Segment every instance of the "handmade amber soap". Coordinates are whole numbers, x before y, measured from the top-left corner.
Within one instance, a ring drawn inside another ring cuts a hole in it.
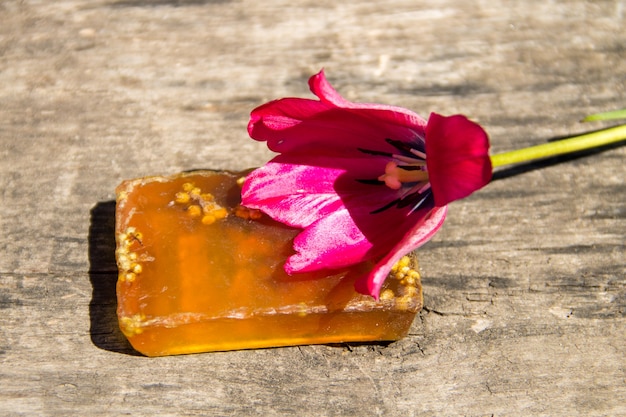
[[[299,231],[275,222],[259,212],[248,210],[240,206],[240,187],[245,173],[197,171],[168,177],[149,177],[123,182],[117,189],[116,230],[116,257],[119,270],[117,289],[119,326],[136,351],[151,356],[308,344],[397,340],[407,334],[416,313],[422,306],[422,291],[414,257],[405,257],[396,265],[384,287],[379,301],[355,292],[353,286],[356,278],[366,272],[370,265],[323,274],[301,274],[289,276],[282,270],[285,259],[293,253],[292,241]]]

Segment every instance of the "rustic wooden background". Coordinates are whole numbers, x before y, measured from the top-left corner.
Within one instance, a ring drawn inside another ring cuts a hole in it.
[[[267,100],[283,96],[308,96],[307,78],[324,66],[331,81],[348,99],[402,105],[418,112],[463,113],[483,124],[491,134],[494,153],[541,143],[553,138],[606,127],[611,123],[580,124],[584,115],[626,107],[626,1],[464,0],[313,1],[189,0],[12,1],[0,0],[0,415],[298,416],[545,415],[626,415],[625,147],[617,146],[577,158],[563,158],[500,173],[496,181],[467,200],[454,203],[443,231],[420,252],[426,305],[406,339],[390,344],[315,346],[205,354],[150,359],[134,353],[116,327],[113,242],[114,189],[123,179],[200,168],[241,169],[261,164],[272,155],[246,136],[248,111]]]

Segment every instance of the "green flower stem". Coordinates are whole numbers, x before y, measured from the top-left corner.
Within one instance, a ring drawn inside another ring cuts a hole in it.
[[[582,120],[583,122],[600,121],[607,120],[622,119],[626,118],[626,109],[621,109],[623,110],[619,110],[601,113],[594,114],[586,117]]]
[[[528,162],[532,160],[556,156],[565,154],[599,147],[626,140],[626,124],[615,127],[566,139],[512,151],[502,153],[490,156],[493,168],[507,165]]]

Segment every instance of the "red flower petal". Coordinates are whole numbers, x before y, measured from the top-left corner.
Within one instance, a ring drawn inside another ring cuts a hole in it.
[[[373,117],[377,119],[388,123],[414,127],[421,126],[425,126],[425,120],[415,113],[410,110],[400,107],[374,103],[357,103],[351,102],[342,97],[331,85],[327,80],[323,70],[309,79],[309,85],[312,92],[319,97],[321,101],[329,104],[335,107],[346,109],[354,109],[363,110],[362,114],[369,117]]]
[[[385,142],[386,138],[408,142],[414,140],[416,136],[423,138],[426,121],[409,110],[393,106],[373,104],[353,103],[342,98],[330,85],[325,78],[323,72],[311,77],[309,82],[312,90],[322,101],[296,98],[288,98],[272,101],[257,108],[252,111],[248,129],[250,136],[256,140],[267,141],[269,149],[281,153],[307,150],[316,152],[329,150],[337,154],[354,153],[359,147],[389,152],[398,151]]]
[[[308,227],[294,239],[294,248],[297,253],[289,258],[285,265],[285,269],[287,273],[315,271],[322,269],[335,269],[357,264],[368,259],[367,253],[372,249],[372,244],[355,224],[345,207],[343,207],[326,216],[322,217],[315,223]]]
[[[432,190],[436,206],[441,207],[452,201],[463,198],[486,185],[491,180],[492,172],[491,162],[488,154],[489,142],[486,132],[477,124],[468,120],[465,116],[457,115],[446,117],[431,112],[426,129],[426,144],[427,166]]]
[[[242,204],[247,207],[259,209],[263,211],[275,220],[293,227],[305,228],[322,217],[330,214],[337,210],[341,204],[340,199],[333,187],[337,177],[344,171],[324,168],[311,167],[302,165],[294,165],[273,161],[260,168],[255,170],[247,177],[242,190]]]
[[[384,258],[379,261],[368,275],[358,280],[355,284],[355,289],[362,294],[370,295],[376,299],[378,299],[381,288],[393,266],[405,255],[418,248],[430,240],[443,224],[447,211],[447,206],[434,208],[431,213],[413,226],[405,235],[389,252]]]

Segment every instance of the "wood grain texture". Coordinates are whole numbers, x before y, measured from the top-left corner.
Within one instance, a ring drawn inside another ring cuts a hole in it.
[[[579,157],[548,161],[501,173],[486,189],[452,206],[442,233],[419,252],[426,304],[407,339],[387,345],[310,346],[147,359],[134,353],[118,330],[115,320],[113,214],[114,187],[124,179],[198,168],[242,169],[263,164],[272,154],[246,136],[248,111],[265,101],[282,96],[309,96],[306,78],[324,66],[330,80],[348,99],[401,105],[419,112],[464,113],[486,126],[496,152],[542,143],[549,139],[605,127],[610,123],[579,124],[586,114],[623,108],[626,102],[625,1],[391,0],[384,2],[203,0],[5,1],[0,2],[0,415],[300,416],[553,415],[626,415],[626,300],[624,147],[617,146]]]

